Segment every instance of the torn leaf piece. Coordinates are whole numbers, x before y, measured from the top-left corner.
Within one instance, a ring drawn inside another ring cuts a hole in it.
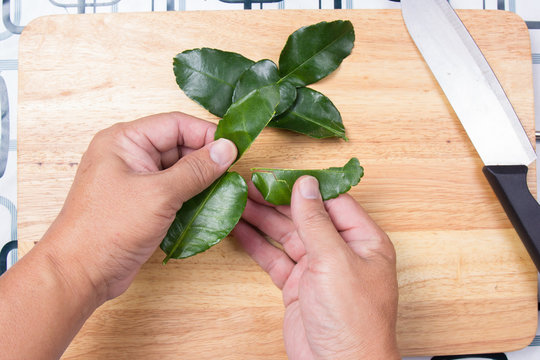
[[[302,27],[290,35],[280,55],[279,62],[279,72],[283,80],[291,83],[298,87],[305,86],[318,81],[333,72],[351,52],[354,45],[355,37],[353,25],[350,21],[337,20],[330,22],[322,22],[309,26]]]
[[[267,125],[273,117],[280,100],[280,94],[277,85],[273,84],[253,91],[233,103],[227,111],[222,120],[219,121],[215,134],[215,140],[222,138],[226,138],[234,142],[238,151],[237,161],[247,149],[248,149],[255,139]]]
[[[254,64],[241,75],[237,82],[233,95],[233,102],[234,102],[256,89],[273,84],[278,83],[280,94],[280,102],[276,110],[276,115],[283,113],[285,111],[293,104],[296,97],[296,87],[288,82],[279,82],[280,78],[279,72],[276,64],[270,60],[265,59],[259,61]]]
[[[160,246],[166,254],[164,265],[170,258],[179,259],[189,257],[206,250],[227,236],[238,222],[244,210],[247,200],[247,185],[241,176],[235,172],[227,172],[205,190],[186,202],[177,213],[175,218]]]
[[[304,134],[316,138],[322,138],[337,137],[348,140],[345,134],[345,130],[340,113],[328,97],[319,92],[309,88],[304,87],[297,89],[297,95],[296,100],[292,106],[283,114],[275,118],[270,122],[269,127],[280,128],[289,130]]]
[[[286,205],[290,204],[293,185],[297,179],[304,175],[310,175],[315,177],[319,182],[319,186],[323,200],[328,200],[348,191],[359,182],[364,173],[363,167],[361,167],[357,158],[352,158],[342,167],[332,167],[327,169],[315,170],[270,169],[268,168],[253,168],[252,181],[265,200],[276,205]]]
[[[251,180],[259,191],[263,196],[265,200],[276,205],[280,205],[289,204],[292,192],[292,187],[286,180],[278,179],[273,172],[265,172],[269,169],[252,169],[253,172]],[[288,170],[279,170],[283,172]]]
[[[254,62],[237,53],[208,48],[199,48],[197,49],[187,50],[176,55],[173,60],[173,68],[177,83],[187,96],[198,103],[213,114],[222,118],[232,102],[232,97],[235,85],[238,79]]]

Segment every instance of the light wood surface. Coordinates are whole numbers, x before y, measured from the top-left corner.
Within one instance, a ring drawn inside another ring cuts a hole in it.
[[[238,52],[254,60],[269,58],[276,61],[288,35],[299,27],[325,20],[350,19],[355,25],[356,41],[353,52],[333,75],[312,86],[329,97],[341,111],[350,142],[316,139],[267,128],[236,167],[246,178],[250,167],[320,168],[343,165],[352,155],[358,157],[365,168],[365,178],[351,192],[390,236],[397,249],[400,298],[398,328],[399,345],[403,355],[442,354],[509,351],[527,346],[535,333],[537,321],[537,272],[482,174],[482,164],[450,106],[405,29],[399,11],[342,11],[280,11],[200,12],[59,16],[37,19],[26,28],[20,39],[18,132],[19,254],[23,255],[38,241],[61,208],[81,156],[94,133],[107,126],[154,113],[178,110],[213,121],[218,120],[188,98],[177,87],[172,70],[172,57],[182,50],[200,47],[214,47]],[[126,294],[97,310],[65,353],[65,358],[104,359],[285,359],[280,325],[284,314],[279,290],[230,237],[204,254],[162,266],[160,249],[143,268]],[[497,11],[462,11],[458,12],[495,71],[532,140],[534,131],[533,98],[529,36],[524,22],[513,14]],[[535,167],[529,169],[529,187],[535,191]]]

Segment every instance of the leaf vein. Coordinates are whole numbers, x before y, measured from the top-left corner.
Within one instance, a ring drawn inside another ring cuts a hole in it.
[[[342,134],[342,132],[324,124],[324,123],[316,121],[316,120],[302,115],[302,114],[299,113],[294,111],[291,111],[291,113],[297,116],[302,119],[307,120],[305,121],[313,123],[337,135]]]
[[[232,88],[234,88],[234,86],[224,80],[210,74],[202,71],[203,70],[196,69],[188,65],[183,65],[187,68],[193,71],[206,76],[217,81],[227,85],[228,86]]]
[[[176,241],[172,249],[167,256],[164,262],[168,261],[183,241],[188,231],[191,227],[196,218],[197,218],[204,208],[206,204],[211,197],[214,193],[225,177],[224,175],[220,180],[217,181],[211,189],[208,195],[199,205],[194,215],[186,225],[184,228],[184,230]]]
[[[325,46],[317,52],[312,55],[307,59],[305,61],[301,63],[291,71],[280,79],[278,82],[278,84],[285,80],[286,79],[292,74],[300,68],[310,61],[316,56],[324,51],[339,40],[340,40],[350,32],[351,31],[346,31],[339,36],[331,42]]]

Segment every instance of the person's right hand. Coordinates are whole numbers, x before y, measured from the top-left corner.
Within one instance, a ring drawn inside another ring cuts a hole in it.
[[[351,196],[346,194],[323,203],[319,192],[317,179],[306,176],[299,179],[294,186],[290,208],[284,206],[272,207],[265,204],[260,195],[252,187],[243,220],[237,226],[232,233],[252,257],[269,274],[273,281],[283,292],[283,298],[286,309],[284,320],[284,339],[286,351],[290,359],[369,359],[400,360],[395,333],[398,299],[395,250],[387,235],[381,230]],[[268,235],[283,246],[283,251],[271,245],[255,228]]]

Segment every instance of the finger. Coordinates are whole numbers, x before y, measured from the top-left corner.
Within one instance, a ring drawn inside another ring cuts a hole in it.
[[[220,176],[224,173],[236,158],[237,150],[233,142],[223,138],[212,143],[183,157],[171,167],[155,175],[159,178],[164,188],[168,190],[173,198],[179,201],[179,206],[208,187]]]
[[[268,243],[253,227],[241,220],[231,232],[245,250],[261,268],[269,274],[273,282],[278,288],[282,289],[294,267],[294,263],[284,252]]]
[[[325,201],[325,207],[334,225],[339,232],[345,232],[357,229],[362,232],[364,238],[380,236],[383,232],[380,228],[354,198],[348,194],[343,194],[336,198]]]
[[[321,258],[326,255],[335,253],[341,250],[346,251],[346,245],[333,224],[325,209],[319,189],[319,185],[317,179],[311,176],[303,176],[296,181],[293,188],[291,205],[292,217],[305,248],[308,256],[317,258]]]
[[[161,154],[161,158],[160,160],[161,164],[160,168],[162,169],[166,169],[175,164],[179,159],[182,155],[182,151],[180,147],[175,147],[162,153]]]
[[[363,208],[348,194],[343,194],[336,198],[325,202],[326,208],[331,219],[342,237],[356,254],[364,258],[369,258],[375,255],[382,255],[393,260],[395,257],[395,251],[392,243],[384,231],[374,222]]]
[[[181,153],[180,157],[186,156],[187,155],[197,150],[192,148],[181,146],[180,149],[180,153]]]
[[[140,145],[151,146],[161,153],[165,152],[178,146],[184,146],[197,149],[213,141],[216,125],[210,122],[185,114],[178,112],[172,112],[148,116],[126,124],[126,131],[132,136],[132,140]]]
[[[257,203],[250,199],[248,199],[245,210],[242,216],[245,221],[257,228],[270,237],[282,245],[288,256],[296,262],[306,253],[303,245],[297,234],[295,226],[291,219],[280,213],[274,208]]]
[[[276,210],[282,214],[286,216],[291,219],[292,219],[291,209],[290,206],[282,205],[284,206],[276,206]]]
[[[254,182],[250,181],[248,183],[248,197],[257,203],[271,207],[275,208],[277,211],[281,213],[290,218],[291,218],[290,206],[286,205],[275,205],[270,203],[265,200],[259,191],[253,183]]]
[[[153,115],[130,122],[118,124],[105,131],[111,133],[119,135],[111,137],[117,146],[117,153],[134,171],[155,171],[172,165],[171,158],[171,153],[180,146],[194,149],[198,149],[213,141],[216,125],[212,123],[181,113],[169,113]]]
[[[302,257],[297,263],[294,267],[283,287],[283,300],[285,307],[298,299],[299,295],[299,285],[301,278],[305,271],[307,267],[307,257]]]

